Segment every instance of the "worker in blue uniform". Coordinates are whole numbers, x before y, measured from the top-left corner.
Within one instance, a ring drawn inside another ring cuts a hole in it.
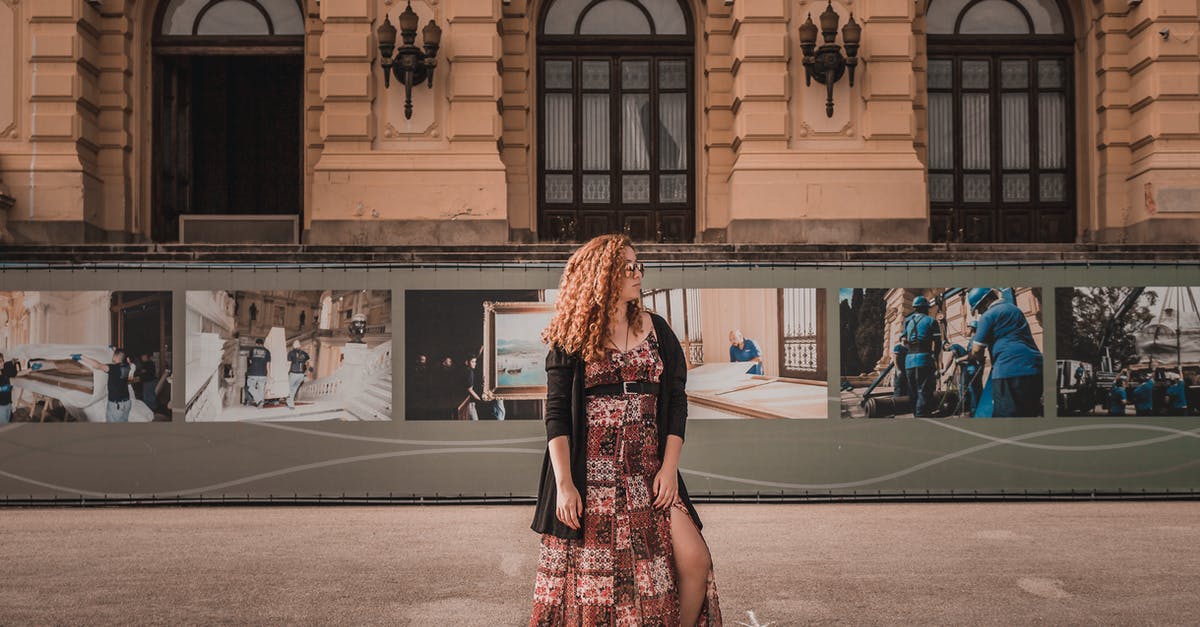
[[[950,346],[948,350],[951,352],[958,367],[958,385],[961,398],[960,405],[960,414],[972,417],[982,392],[983,383],[980,364],[972,359],[970,355],[973,344],[973,336],[977,328],[977,320],[971,320],[967,326],[969,339],[966,347],[956,343]]]
[[[1185,380],[1181,377],[1171,377],[1173,381],[1166,391],[1166,413],[1169,415],[1187,415],[1188,411],[1187,398],[1187,388]]]
[[[941,347],[942,337],[939,325],[935,319],[928,315],[930,303],[924,296],[916,296],[912,304],[914,310],[903,322],[903,338],[907,347],[906,364],[907,379],[915,402],[914,417],[928,417],[932,416],[936,377],[937,353]]]
[[[1033,339],[1032,333],[1024,313],[1013,303],[1001,298],[998,292],[991,288],[972,288],[966,297],[971,311],[980,313],[971,354],[976,360],[982,362],[985,350],[991,354],[991,380],[994,417],[1035,417],[1041,415],[1042,379],[1042,354]]]
[[[901,341],[893,346],[893,368],[894,374],[893,383],[893,398],[908,397],[910,392],[905,368],[907,349]]]
[[[1145,380],[1132,391],[1132,399],[1138,416],[1149,416],[1154,415],[1153,406],[1153,402],[1154,382],[1153,377],[1147,374]]]
[[[1108,400],[1108,414],[1111,416],[1124,416],[1128,398],[1125,382],[1123,376],[1118,376],[1114,381],[1109,393]]]

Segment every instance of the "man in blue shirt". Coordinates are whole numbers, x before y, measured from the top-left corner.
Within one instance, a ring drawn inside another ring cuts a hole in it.
[[[1111,416],[1124,416],[1127,403],[1128,395],[1124,383],[1123,377],[1118,376],[1115,380],[1109,393],[1108,406],[1108,414]]]
[[[292,346],[286,357],[289,363],[289,370],[288,374],[289,390],[287,398],[287,405],[289,409],[295,410],[295,398],[300,386],[304,383],[308,369],[307,364],[311,359],[309,354],[301,348],[300,340],[294,340]]]
[[[969,340],[965,348],[958,343],[951,345],[949,349],[959,367],[959,391],[962,400],[960,404],[961,414],[972,417],[982,392],[983,384],[979,363],[971,359],[970,355],[973,342]],[[973,320],[968,323],[969,335],[974,333],[977,327],[977,321]]]
[[[907,349],[902,342],[893,346],[893,363],[894,377],[893,398],[908,397],[910,393],[905,366]]]
[[[748,374],[757,375],[764,375],[761,362],[761,352],[755,343],[750,338],[744,338],[740,330],[734,329],[729,334],[729,340],[731,344],[729,351],[730,362],[753,362],[754,365],[747,371]]]
[[[1175,381],[1166,389],[1166,407],[1168,415],[1187,415],[1187,388],[1185,380],[1181,377],[1176,378],[1172,377]]]
[[[992,388],[994,417],[1036,417],[1041,415],[1042,379],[1042,354],[1033,339],[1029,325],[1023,312],[1013,303],[1000,299],[996,291],[990,288],[974,288],[968,292],[968,304],[973,312],[981,312],[973,342],[972,356],[982,363],[985,351],[990,350],[992,364],[990,377]]]
[[[940,327],[935,319],[928,315],[930,303],[924,296],[917,296],[912,302],[914,310],[904,321],[902,334],[907,348],[906,371],[910,388],[915,397],[914,417],[931,417],[933,408],[933,398],[936,382],[935,370],[937,362],[935,355],[941,344],[941,336]]]
[[[114,348],[112,361],[106,364],[80,354],[72,354],[71,358],[95,370],[99,370],[107,373],[107,391],[106,422],[128,422],[132,407],[132,401],[130,393],[129,381],[135,370],[134,366],[127,361],[125,351],[120,348]]]
[[[1137,415],[1140,416],[1150,416],[1154,414],[1153,407],[1153,403],[1154,381],[1152,376],[1147,374],[1145,380],[1133,390],[1132,396]]]
[[[264,406],[266,388],[270,370],[271,352],[265,348],[263,339],[259,338],[255,340],[256,345],[249,350],[247,360],[247,386],[253,402],[259,408]]]

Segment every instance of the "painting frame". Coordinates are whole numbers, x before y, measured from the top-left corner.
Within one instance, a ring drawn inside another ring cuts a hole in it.
[[[544,400],[547,388],[544,382],[539,385],[501,385],[498,369],[502,355],[498,354],[497,346],[499,341],[497,329],[497,319],[509,316],[552,316],[555,309],[554,303],[534,302],[508,302],[484,301],[483,394],[484,400]]]

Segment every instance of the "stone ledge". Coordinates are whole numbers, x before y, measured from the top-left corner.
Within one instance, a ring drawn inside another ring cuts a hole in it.
[[[340,245],[249,245],[98,244],[53,246],[35,245],[11,245],[0,248],[0,263],[12,265],[55,266],[134,264],[186,265],[191,264],[277,264],[281,266],[312,264],[373,264],[384,265],[444,264],[563,263],[576,246],[561,244],[509,244],[441,246]],[[936,244],[920,243],[859,245],[807,244],[639,244],[639,257],[650,262],[692,264],[708,263],[805,264],[959,263],[984,265],[1022,263],[1119,263],[1152,262],[1200,264],[1195,245],[1149,244],[1116,245],[1112,244],[1021,245],[999,244]]]

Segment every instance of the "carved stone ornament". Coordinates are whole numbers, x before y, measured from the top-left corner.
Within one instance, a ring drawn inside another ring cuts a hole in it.
[[[839,128],[818,130],[813,128],[807,121],[801,121],[798,126],[797,135],[803,138],[825,138],[841,136],[848,137],[855,137],[855,132],[853,122],[849,121]]]

